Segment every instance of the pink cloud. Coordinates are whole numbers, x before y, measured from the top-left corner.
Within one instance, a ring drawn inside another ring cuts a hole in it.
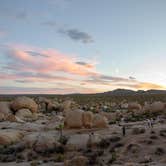
[[[71,78],[60,76],[55,76],[47,74],[43,75],[45,74],[36,73],[38,74],[30,74],[30,73],[27,75],[23,73],[14,73],[12,74],[0,72],[0,78],[1,82],[7,80],[11,80],[22,83],[29,83],[40,82],[44,82],[49,83],[47,82],[63,81],[77,81]]]
[[[6,63],[2,62],[2,69],[4,69],[0,71],[0,82],[1,86],[5,86],[7,81],[14,81],[14,84],[20,86],[20,88],[12,89],[9,88],[13,93],[18,91],[21,92],[21,91],[31,93],[30,87],[32,83],[37,83],[36,86],[39,83],[44,83],[35,91],[37,92],[38,90],[45,93],[57,93],[52,90],[57,90],[57,88],[49,90],[41,88],[42,87],[53,87],[63,87],[60,89],[61,93],[63,88],[64,89],[63,93],[91,93],[105,91],[117,88],[145,89],[164,89],[165,87],[151,83],[141,82],[135,79],[131,79],[127,78],[105,75],[96,71],[96,66],[94,62],[88,63],[83,61],[79,61],[79,57],[71,55],[62,53],[54,49],[43,50],[43,49],[21,45],[5,45],[5,47],[8,51],[8,57]],[[3,89],[2,93],[3,92],[8,89]],[[23,85],[25,89],[21,88]]]
[[[83,76],[94,75],[96,74],[95,70],[95,66],[92,64],[88,64],[83,66],[76,63],[77,58],[73,57],[70,55],[66,55],[55,50],[43,50],[39,52],[38,52],[34,50],[24,50],[17,48],[12,48],[10,51],[9,55],[11,59],[10,66],[10,68],[12,68],[16,70],[21,70],[35,72],[51,73],[56,72],[64,72],[70,74]]]

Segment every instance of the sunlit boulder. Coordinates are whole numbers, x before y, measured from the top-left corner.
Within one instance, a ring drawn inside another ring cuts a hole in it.
[[[12,101],[11,106],[12,110],[16,112],[17,111],[21,109],[26,108],[30,110],[32,113],[33,111],[33,113],[38,111],[38,106],[34,100],[28,97],[22,96],[23,97],[18,97],[14,100]]]

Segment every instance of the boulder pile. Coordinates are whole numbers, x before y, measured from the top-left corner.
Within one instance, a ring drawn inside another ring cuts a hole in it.
[[[36,114],[38,111],[38,106],[34,100],[28,97],[22,96],[23,97],[18,97],[11,102],[0,102],[0,121],[6,120],[9,121],[13,122],[17,121],[22,122],[25,120],[30,119],[34,119],[36,118]]]
[[[34,100],[28,97],[22,96],[23,97],[19,97],[12,101],[12,102],[10,106],[13,111],[16,112],[21,109],[25,109],[23,108],[28,109],[33,113],[34,113],[38,111],[38,106]]]
[[[66,128],[79,128],[77,129],[84,128],[93,128],[91,127],[98,128],[103,128],[108,127],[108,122],[106,118],[106,117],[103,116],[99,114],[93,114],[93,113],[89,111],[85,112],[82,110],[76,109],[78,110],[69,110],[66,114],[65,118],[65,122],[64,123]]]

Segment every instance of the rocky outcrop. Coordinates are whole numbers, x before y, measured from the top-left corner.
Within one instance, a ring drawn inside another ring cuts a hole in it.
[[[0,104],[0,113],[2,113],[6,115],[8,115],[12,114],[12,111],[10,109],[10,102],[1,101]]]
[[[83,126],[86,128],[92,128],[93,124],[93,113],[89,111],[85,112],[83,112]]]
[[[4,121],[6,118],[5,119],[5,114],[0,112],[0,121]]]
[[[71,110],[67,112],[65,118],[65,127],[68,128],[82,128],[83,126],[83,111],[81,110]]]
[[[154,112],[152,113],[163,111],[165,110],[165,103],[158,101],[156,101],[150,104],[146,103],[145,104],[143,108],[144,113],[146,111]]]
[[[131,110],[136,109],[137,110],[141,110],[142,107],[139,103],[135,102],[130,102],[132,103],[128,103],[128,109]]]
[[[95,114],[93,120],[93,127],[98,128],[104,128],[108,127],[108,120],[106,119],[107,118],[99,114]]]
[[[163,111],[165,108],[165,104],[163,102],[157,101],[155,102],[154,102],[151,104],[150,109],[152,112],[156,112]]]
[[[8,145],[13,144],[20,141],[23,137],[24,136],[22,132],[15,130],[1,130],[0,133],[0,145]]]
[[[16,112],[21,109],[25,108],[28,109],[33,113],[38,111],[38,106],[34,100],[28,97],[22,96],[23,97],[18,97],[14,100],[12,101],[11,105],[11,109]]]
[[[69,111],[68,111],[65,117],[65,121],[64,123],[66,128],[79,128],[77,129],[84,128],[93,128],[91,127],[99,128],[103,128],[108,127],[108,122],[107,118],[99,114],[93,114],[92,112],[88,111],[89,112],[85,112],[82,110],[71,110]]]
[[[28,109],[21,109],[17,111],[15,115],[18,117],[23,120],[27,118],[32,118],[33,116],[32,112]]]

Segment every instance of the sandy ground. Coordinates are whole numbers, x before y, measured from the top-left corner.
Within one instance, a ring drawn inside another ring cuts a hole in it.
[[[70,130],[64,129],[63,131],[63,135],[69,138],[68,142],[66,146],[64,157],[66,159],[76,156],[80,154],[86,156],[90,160],[92,160],[89,165],[103,165],[103,166],[107,165],[120,166],[120,165],[131,166],[143,165],[150,166],[166,166],[166,119],[164,123],[158,123],[154,125],[153,130],[148,127],[146,122],[140,122],[130,123],[126,124],[126,134],[127,135],[123,136],[122,131],[122,127],[117,125],[109,125],[109,128],[101,129],[74,129]],[[54,120],[54,118],[47,117],[45,116],[36,121],[32,122],[19,123],[15,122],[0,122],[0,129],[4,131],[9,130],[18,130],[22,132],[24,136],[19,142],[27,142],[24,140],[30,139],[27,141],[33,142],[37,141],[41,136],[41,140],[42,140],[39,148],[43,148],[47,151],[48,146],[52,145],[52,137],[56,142],[59,137],[59,131],[55,130],[55,127],[59,124],[58,120]],[[56,158],[56,154],[52,153],[47,156],[43,156],[37,153],[36,159],[33,158],[27,159],[27,152],[35,151],[34,150],[35,143],[33,146],[26,148],[23,151],[17,152],[25,157],[21,160],[17,159],[17,156],[12,159],[9,163],[7,159],[4,163],[3,158],[4,154],[0,153],[0,160],[1,158],[0,166],[20,166],[39,165],[46,166],[44,165],[52,166],[52,165],[56,166],[64,165],[63,162],[57,162],[51,158]],[[93,141],[95,146],[89,149],[87,145],[91,133],[95,136]],[[133,133],[134,128],[143,129],[143,132]],[[95,153],[100,153],[99,156]],[[7,154],[8,156],[13,154]]]

